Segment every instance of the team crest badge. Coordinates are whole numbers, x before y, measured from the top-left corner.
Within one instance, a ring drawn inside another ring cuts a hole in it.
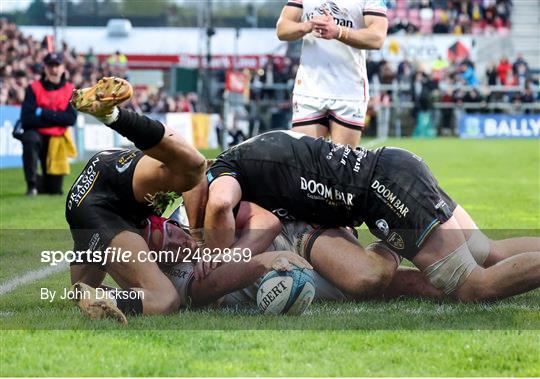
[[[399,250],[400,250],[404,249],[405,245],[402,237],[398,234],[396,232],[392,232],[388,238],[387,241],[391,246]]]

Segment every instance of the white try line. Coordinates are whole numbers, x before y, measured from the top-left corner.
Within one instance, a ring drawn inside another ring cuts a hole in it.
[[[36,270],[29,271],[18,277],[10,280],[0,285],[0,296],[2,296],[13,291],[14,290],[19,287],[48,277],[54,274],[64,270],[69,267],[68,263],[64,262],[55,266],[49,266]]]
[[[48,277],[63,270],[68,268],[68,264],[64,263],[57,266],[49,266],[41,269],[29,271],[17,278],[8,281],[0,285],[0,296],[2,296],[13,291],[14,290],[19,287]],[[371,141],[362,146],[369,149],[385,142],[387,138],[378,138]]]

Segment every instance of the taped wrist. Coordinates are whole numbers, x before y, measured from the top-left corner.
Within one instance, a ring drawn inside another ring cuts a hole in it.
[[[116,131],[123,136],[127,138],[135,144],[135,146],[141,150],[147,150],[155,146],[160,142],[164,135],[165,131],[163,124],[147,117],[125,109],[120,109],[117,120],[107,125],[112,129]]]

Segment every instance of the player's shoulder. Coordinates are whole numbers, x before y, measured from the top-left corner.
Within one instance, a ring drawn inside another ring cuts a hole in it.
[[[364,15],[371,15],[382,16],[386,17],[387,11],[387,1],[385,0],[361,0]]]
[[[303,5],[304,1],[302,0],[289,0],[286,2],[286,6],[290,6],[299,8],[303,8]]]

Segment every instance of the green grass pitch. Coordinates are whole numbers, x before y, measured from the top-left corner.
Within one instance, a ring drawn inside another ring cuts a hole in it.
[[[69,284],[67,270],[26,285],[0,296],[0,376],[540,376],[540,290],[497,303],[468,305],[445,302],[439,303],[413,300],[371,301],[358,304],[314,304],[307,315],[299,317],[262,317],[251,309],[201,310],[165,317],[143,317],[130,320],[129,326],[120,326],[110,321],[89,322],[67,300],[48,303],[39,300],[39,288],[45,286],[60,289]],[[532,234],[540,231],[540,140],[459,140],[455,139],[415,140],[389,140],[384,144],[408,148],[425,159],[446,191],[470,213],[480,227],[504,234],[516,229]],[[47,240],[47,234],[37,230],[58,229],[57,233],[66,233],[63,197],[25,198],[22,170],[0,170],[0,284],[41,266],[37,257]],[[77,164],[65,184],[67,189],[83,165]]]

